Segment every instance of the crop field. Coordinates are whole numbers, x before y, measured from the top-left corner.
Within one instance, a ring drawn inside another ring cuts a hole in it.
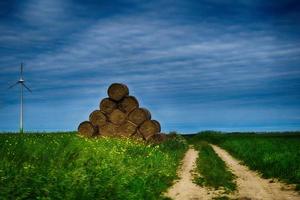
[[[264,178],[276,178],[287,183],[296,184],[296,189],[299,190],[300,188],[300,133],[266,133],[262,134],[244,133],[237,133],[225,134],[213,132],[203,132],[193,137],[187,137],[193,141],[206,141],[219,146],[228,151],[232,155],[243,162],[253,170],[255,170],[261,173]]]
[[[188,147],[185,139],[179,136],[173,139],[158,145],[150,145],[128,139],[105,138],[97,139],[87,139],[79,137],[74,133],[57,133],[53,134],[27,134],[23,135],[9,134],[0,134],[0,199],[158,199],[162,198],[161,193],[167,189],[177,177],[176,173],[177,167]]]

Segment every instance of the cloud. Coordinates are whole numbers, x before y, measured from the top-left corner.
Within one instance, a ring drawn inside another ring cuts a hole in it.
[[[24,29],[19,36],[15,33],[20,30],[14,26],[2,25],[8,29],[1,29],[0,43],[7,48],[0,51],[3,68],[0,72],[0,96],[5,108],[18,104],[17,90],[7,91],[4,86],[18,78],[18,68],[11,66],[17,66],[21,58],[25,63],[25,76],[28,84],[34,92],[26,97],[28,105],[32,109],[31,119],[36,120],[39,108],[49,114],[49,118],[53,119],[60,113],[66,113],[73,116],[69,121],[62,119],[66,125],[60,124],[59,127],[66,128],[84,119],[83,109],[91,111],[91,101],[96,108],[98,101],[106,95],[105,89],[112,82],[124,82],[128,84],[133,94],[141,100],[141,105],[150,108],[164,125],[165,131],[177,127],[184,132],[209,126],[218,128],[217,123],[224,127],[230,127],[241,115],[245,118],[241,124],[234,124],[243,127],[262,126],[263,121],[271,115],[276,119],[282,119],[278,110],[273,112],[271,108],[275,106],[291,114],[292,119],[286,118],[285,123],[294,120],[299,111],[300,104],[295,100],[299,97],[300,79],[299,57],[300,51],[298,39],[278,30],[261,20],[257,22],[255,17],[249,24],[238,23],[230,24],[220,17],[218,21],[190,20],[194,13],[186,14],[191,9],[185,2],[183,7],[174,6],[165,10],[170,18],[165,18],[166,13],[157,13],[160,3],[154,2],[140,6],[133,12],[127,7],[121,12],[106,13],[105,17],[86,16],[82,17],[74,11],[65,12],[65,8],[74,8],[78,6],[66,2],[42,0],[38,2],[32,1],[19,7],[25,11],[18,17],[23,20],[19,29]],[[48,129],[54,128],[54,122],[47,127],[40,125],[40,130],[44,127]],[[57,105],[59,110],[51,112]],[[226,117],[214,117],[222,115],[226,112]],[[225,120],[232,115],[229,123]],[[190,127],[182,127],[185,122]],[[292,103],[293,109],[287,105]],[[253,108],[257,113],[253,112],[249,107]],[[83,108],[78,111],[77,106]],[[27,26],[37,27],[32,29]],[[254,124],[255,115],[257,119]]]

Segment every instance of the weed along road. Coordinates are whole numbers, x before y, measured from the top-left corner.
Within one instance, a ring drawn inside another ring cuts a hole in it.
[[[204,146],[199,150],[191,145],[185,155],[178,170],[179,180],[171,187],[168,190],[164,195],[165,196],[175,200],[195,200],[224,199],[235,199],[268,200],[299,200],[300,196],[298,192],[294,191],[289,185],[267,179],[263,179],[255,172],[250,170],[233,157],[223,149],[215,145],[207,144],[215,153],[216,157],[210,159],[215,159],[220,158],[225,164],[227,168],[223,170],[228,170],[233,173],[234,178],[233,182],[237,187],[231,191],[225,189],[221,187],[209,185],[204,179],[203,184],[196,184],[195,177],[199,177],[203,179],[207,178],[197,170],[198,159],[201,160],[201,151],[205,151]],[[212,165],[210,170],[217,170]]]

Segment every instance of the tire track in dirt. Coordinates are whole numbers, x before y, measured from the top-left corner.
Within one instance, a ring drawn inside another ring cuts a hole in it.
[[[213,198],[215,196],[213,192],[204,187],[201,187],[193,183],[193,176],[192,172],[195,170],[196,166],[196,161],[198,157],[198,151],[197,151],[191,147],[190,147],[182,161],[182,165],[178,173],[180,179],[170,188],[164,196],[171,198],[175,200],[209,200]]]
[[[300,200],[300,195],[296,192],[292,190],[287,188],[287,186],[283,184],[278,182],[270,183],[270,181],[266,179],[261,178],[258,174],[253,171],[249,170],[246,166],[240,164],[239,161],[232,157],[229,153],[217,146],[211,145],[220,158],[223,159],[226,164],[232,171],[237,177],[236,179],[238,188],[237,195],[238,196],[234,198],[246,199],[257,200]]]

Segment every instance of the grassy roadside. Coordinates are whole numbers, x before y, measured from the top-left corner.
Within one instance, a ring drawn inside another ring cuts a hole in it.
[[[206,141],[216,144],[228,151],[232,155],[238,159],[243,161],[250,169],[259,171],[264,178],[277,178],[288,183],[296,184],[296,189],[300,191],[300,136],[299,132],[289,133],[267,133],[263,134],[245,133],[225,134],[211,132],[201,133],[191,138],[197,141],[199,140]]]
[[[234,176],[229,170],[226,166],[224,161],[215,153],[213,149],[207,142],[203,141],[193,141],[192,144],[194,145],[195,149],[199,151],[199,156],[197,160],[197,171],[200,175],[195,177],[195,183],[199,185],[204,186],[211,187],[215,189],[224,189],[226,193],[229,193],[235,190],[236,190],[236,184],[234,180]]]
[[[0,138],[0,199],[126,199],[161,199],[160,194],[168,188],[176,177],[176,170],[179,163],[187,149],[187,142],[180,136],[156,146],[146,145],[142,143],[126,139],[100,138],[102,139],[87,139],[78,137],[74,134],[32,134],[20,136],[21,135],[3,134]]]

